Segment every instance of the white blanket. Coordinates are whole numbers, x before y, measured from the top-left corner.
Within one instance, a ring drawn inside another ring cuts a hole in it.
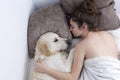
[[[79,80],[120,80],[120,61],[119,60],[112,57],[105,56],[107,57],[103,56],[105,57],[98,57],[90,59],[85,60],[82,72],[81,73]]]
[[[117,46],[117,50],[118,50],[120,56],[120,28],[119,28],[115,30],[111,30],[107,31],[111,34],[112,34],[113,37]]]

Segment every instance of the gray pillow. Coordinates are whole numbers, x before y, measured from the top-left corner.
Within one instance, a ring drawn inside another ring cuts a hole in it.
[[[119,28],[120,24],[120,22],[114,10],[114,6],[115,4],[114,0],[95,0],[96,2],[97,7],[101,13],[100,22],[100,23],[97,28],[97,29],[102,30],[113,30]],[[81,1],[84,1],[82,0],[59,0],[61,1],[61,5],[63,9],[67,16],[69,16],[73,13],[74,9],[80,5]]]
[[[57,4],[52,5],[48,7],[43,8],[33,13],[30,17],[28,25],[28,47],[29,55],[32,59],[34,56],[36,42],[41,35],[47,32],[54,32],[58,34],[62,37],[69,39],[72,39],[71,32],[70,34],[68,23],[67,25],[65,15],[64,13],[60,5],[60,4],[57,3]]]

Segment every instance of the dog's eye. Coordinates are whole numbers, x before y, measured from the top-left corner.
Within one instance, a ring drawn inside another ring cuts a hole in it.
[[[54,41],[55,42],[57,42],[59,40],[55,38]]]

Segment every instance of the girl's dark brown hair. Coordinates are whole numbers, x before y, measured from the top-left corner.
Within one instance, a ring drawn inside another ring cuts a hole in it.
[[[96,26],[98,26],[99,22],[100,13],[98,12],[95,1],[93,0],[83,0],[83,2],[81,2],[80,6],[76,8],[74,12],[71,17],[72,20],[76,22],[79,26],[79,27],[84,23],[88,24],[88,29],[91,31],[97,31]]]

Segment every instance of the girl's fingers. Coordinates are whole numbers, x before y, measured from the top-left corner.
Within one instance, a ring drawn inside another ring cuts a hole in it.
[[[41,63],[41,60],[39,59],[35,62],[40,63]]]
[[[41,63],[40,59],[39,62],[40,63]]]
[[[45,60],[43,59],[37,58],[39,59],[35,62],[40,63]]]

